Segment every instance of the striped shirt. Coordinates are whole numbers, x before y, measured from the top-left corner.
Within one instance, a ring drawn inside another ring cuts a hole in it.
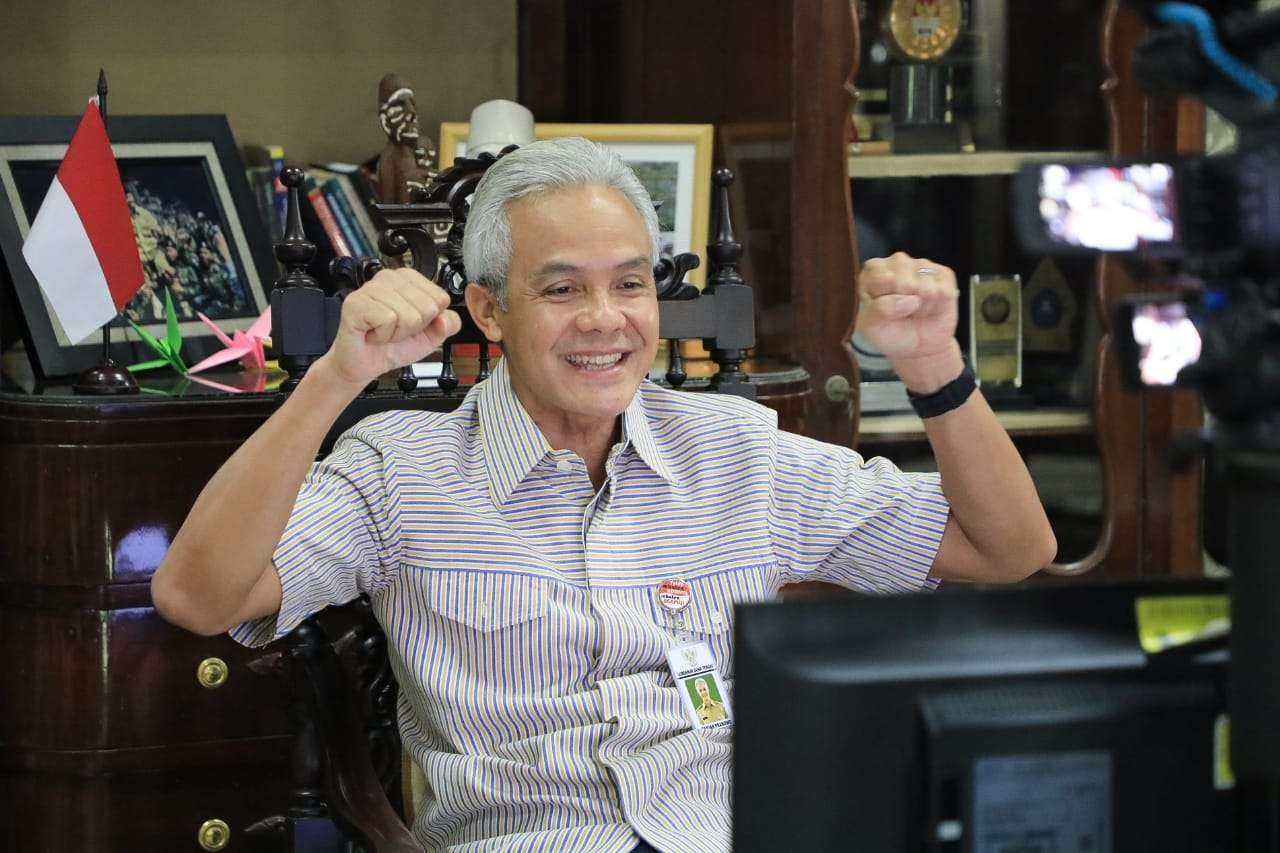
[[[404,745],[424,772],[427,788],[413,832],[428,850],[628,851],[642,838],[662,851],[723,851],[729,849],[731,733],[695,730],[667,668],[666,653],[674,642],[655,597],[663,579],[683,578],[692,588],[685,629],[709,644],[731,688],[733,603],[771,599],[789,581],[825,580],[863,591],[914,590],[924,585],[949,512],[937,475],[905,475],[883,459],[865,461],[855,452],[777,430],[773,411],[732,396],[677,392],[644,382],[622,417],[621,439],[608,454],[605,485],[594,490],[584,462],[570,450],[552,450],[515,395],[503,360],[451,413],[396,411],[368,418],[349,431],[308,475],[274,558],[283,587],[280,614],[234,628],[234,638],[256,646],[286,634],[310,613],[366,592],[387,635],[400,692],[398,714]]]

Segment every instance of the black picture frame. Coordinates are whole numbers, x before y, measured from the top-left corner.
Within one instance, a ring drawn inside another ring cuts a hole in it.
[[[136,188],[146,203],[162,211],[160,230],[146,230],[147,235],[164,234],[157,247],[150,238],[144,238],[154,262],[144,264],[149,278],[145,293],[159,296],[164,282],[176,282],[184,357],[190,365],[222,348],[212,333],[193,313],[202,308],[226,333],[246,329],[267,306],[276,271],[271,242],[248,185],[244,166],[225,115],[108,115],[107,128],[127,188]],[[12,290],[13,302],[21,314],[21,332],[34,371],[42,378],[75,374],[93,365],[101,354],[101,335],[96,333],[82,342],[70,342],[60,328],[21,252],[22,243],[78,123],[80,116],[0,116],[0,251]],[[124,319],[116,318],[112,333],[112,357],[126,366],[155,357]],[[146,299],[129,304],[141,327],[163,339],[164,325],[154,312],[163,299]],[[202,259],[207,265],[219,264],[217,276],[204,276],[196,262],[186,260],[210,245],[218,246],[217,255]],[[183,265],[165,263],[177,256]]]

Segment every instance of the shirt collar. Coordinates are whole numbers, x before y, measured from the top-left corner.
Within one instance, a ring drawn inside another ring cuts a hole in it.
[[[499,358],[489,377],[479,389],[478,407],[480,440],[485,459],[490,495],[496,506],[503,505],[515,489],[551,450],[550,445],[516,396],[504,358]],[[660,451],[651,431],[643,399],[648,382],[644,382],[624,412],[622,422],[622,446],[633,445],[642,460],[656,473],[671,484],[675,482],[674,475]]]
[[[498,359],[489,377],[480,387],[478,405],[480,438],[488,477],[490,494],[495,506],[503,505],[518,485],[551,449],[545,438],[519,401],[511,385],[505,357]]]
[[[624,447],[629,442],[652,471],[671,484],[677,482],[674,474],[660,450],[651,431],[649,417],[644,404],[645,393],[653,388],[646,379],[640,386],[623,415],[622,437]]]

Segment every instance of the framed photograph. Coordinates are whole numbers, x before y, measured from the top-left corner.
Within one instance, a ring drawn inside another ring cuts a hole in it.
[[[658,206],[658,213],[664,251],[672,253],[695,252],[703,262],[687,278],[700,287],[705,280],[706,272],[713,132],[713,126],[708,124],[586,124],[538,123],[535,130],[536,138],[545,139],[568,136],[580,136],[603,144],[615,151],[631,166]],[[446,122],[441,125],[439,150],[442,167],[451,164],[456,157],[465,155],[470,128],[467,122]]]
[[[126,307],[124,314],[156,337],[164,337],[164,291],[172,297],[183,335],[183,357],[190,365],[222,347],[195,314],[203,313],[228,332],[247,329],[266,307],[276,268],[269,236],[250,193],[242,163],[224,115],[108,116],[107,128],[119,166],[146,279],[142,288]],[[95,332],[83,341],[70,341],[52,313],[20,250],[49,187],[80,117],[76,116],[0,117],[0,251],[22,319],[24,342],[34,370],[43,377],[75,374],[95,363],[101,351],[101,335]],[[112,330],[113,358],[126,366],[153,356],[123,318],[116,318]]]

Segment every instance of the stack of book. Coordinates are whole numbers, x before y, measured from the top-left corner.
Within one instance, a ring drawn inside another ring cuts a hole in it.
[[[307,272],[324,284],[328,282],[328,266],[337,257],[380,257],[378,246],[379,231],[370,213],[370,205],[377,200],[372,181],[359,165],[343,163],[314,164],[306,169],[307,177],[300,195],[300,211],[304,232],[317,248],[316,255]],[[283,148],[279,146],[247,146],[245,150],[249,182],[262,219],[274,242],[283,237],[287,210],[287,191],[278,178],[286,163]]]
[[[351,166],[349,171],[342,171],[346,164],[327,164],[308,169],[305,187],[308,200],[336,256],[378,257],[378,231],[368,211],[368,204],[374,199],[372,186],[356,166]]]

